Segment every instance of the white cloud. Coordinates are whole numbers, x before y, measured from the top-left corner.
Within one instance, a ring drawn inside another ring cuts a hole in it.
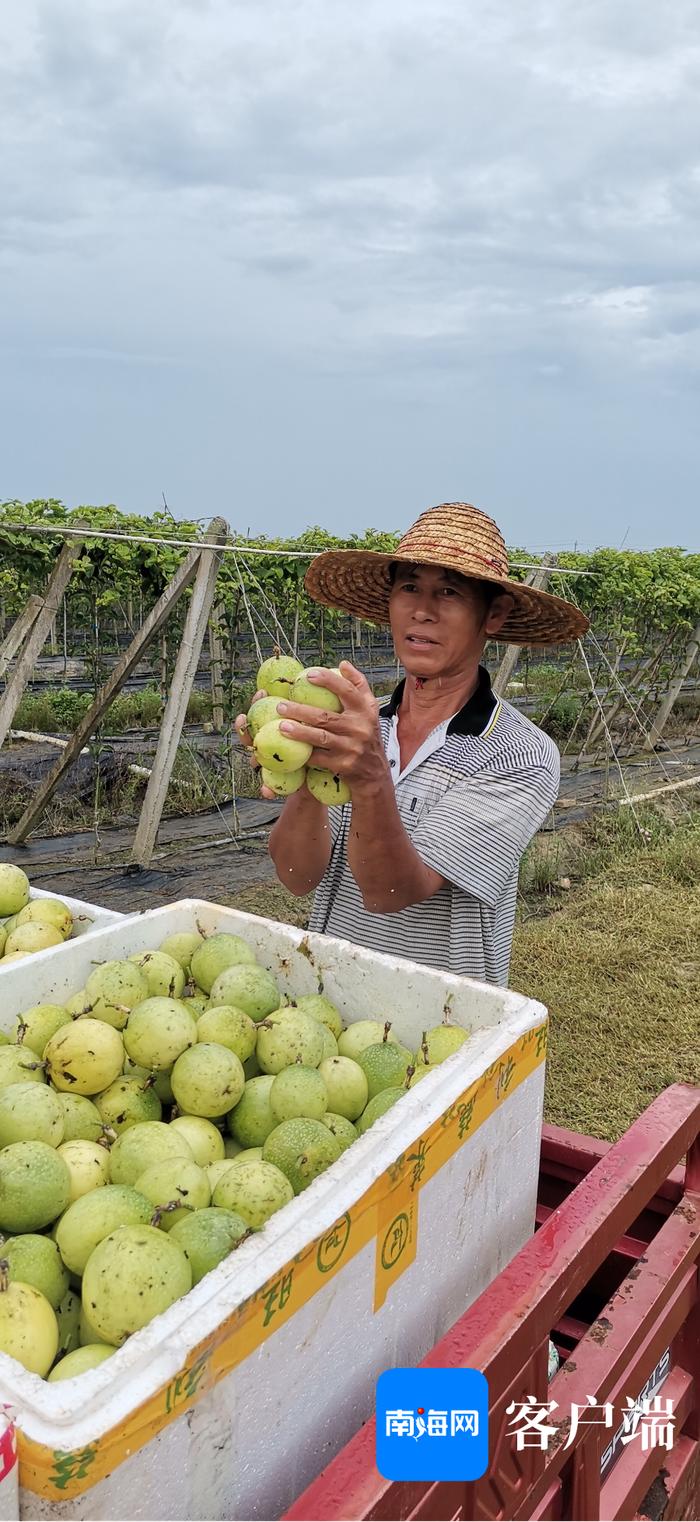
[[[443,375],[470,394],[491,392],[505,408],[518,375],[529,374],[550,406],[556,377],[558,408],[570,397],[572,430],[582,387],[638,386],[641,374],[683,394],[698,365],[698,90],[700,63],[695,0],[653,9],[625,0],[526,0],[467,5],[459,0],[246,0],[6,0],[0,19],[0,257],[6,350],[58,362],[113,358],[119,369],[173,366],[191,377],[187,398],[193,410],[223,374],[286,376],[328,420],[329,438],[343,423],[323,378],[373,377],[400,404],[409,383],[437,396]],[[351,408],[359,437],[371,438],[374,401],[359,390]],[[145,431],[134,455],[150,458]]]

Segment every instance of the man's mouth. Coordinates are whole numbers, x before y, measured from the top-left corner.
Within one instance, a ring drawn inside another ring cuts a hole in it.
[[[418,648],[425,648],[434,646],[438,643],[426,636],[414,634],[408,634],[405,641]]]

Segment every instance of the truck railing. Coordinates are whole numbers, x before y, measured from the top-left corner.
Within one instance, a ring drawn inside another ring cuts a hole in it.
[[[359,1522],[363,1519],[572,1519],[660,1518],[698,1519],[700,1486],[700,1088],[676,1084],[660,1095],[613,1146],[600,1145],[587,1174],[556,1207],[540,1206],[538,1231],[423,1361],[425,1367],[473,1367],[484,1371],[489,1385],[489,1469],[477,1482],[401,1482],[384,1480],[375,1467],[375,1426],[371,1418],[284,1515],[291,1522]],[[673,1413],[672,1447],[642,1446],[642,1426],[629,1418],[628,1400],[654,1399],[660,1388]],[[541,1424],[551,1429],[544,1445],[532,1430],[520,1448],[514,1412],[546,1408]],[[601,1270],[606,1284],[612,1272],[614,1288],[592,1320],[585,1315],[586,1296]],[[575,1139],[563,1131],[553,1143],[562,1176],[577,1167]],[[553,1328],[571,1351],[552,1381],[548,1382],[548,1343]]]

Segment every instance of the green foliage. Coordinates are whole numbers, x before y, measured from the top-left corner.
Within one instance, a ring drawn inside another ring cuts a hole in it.
[[[85,538],[68,593],[70,628],[86,628],[94,645],[104,648],[105,636],[97,638],[106,621],[126,631],[128,608],[134,623],[153,606],[185,554],[183,547],[147,541],[156,538],[196,541],[202,528],[196,521],[176,521],[162,510],[147,517],[123,514],[113,505],[67,509],[56,499],[26,503],[11,501],[0,506],[0,589],[7,617],[15,617],[31,593],[43,589],[61,544],[56,535],[29,533],[25,525],[79,526],[138,535],[145,543]],[[550,589],[574,598],[590,618],[597,633],[609,637],[614,651],[622,647],[627,658],[661,645],[671,663],[700,613],[700,554],[687,554],[677,546],[643,552],[600,549],[590,554],[569,551],[558,558],[562,566],[596,573],[569,579],[553,577]],[[312,526],[296,538],[252,537],[238,555],[226,554],[219,572],[217,594],[224,608],[229,637],[247,624],[246,600],[252,611],[261,641],[267,647],[275,643],[278,620],[290,640],[296,625],[308,642],[328,656],[333,651],[334,633],[347,628],[347,619],[310,601],[302,586],[309,561],[318,551],[340,547],[392,551],[399,534],[372,529],[343,538]],[[184,598],[167,630],[170,650],[176,649],[184,611]],[[245,552],[264,548],[295,552],[276,558]],[[513,548],[511,560],[533,562],[528,550]],[[522,579],[526,572],[513,570],[514,579]]]
[[[15,729],[55,735],[69,734],[73,731],[94,700],[91,693],[80,693],[65,688],[54,691],[23,697],[13,723]],[[160,693],[154,688],[145,688],[138,691],[118,695],[111,704],[103,726],[106,733],[118,735],[132,729],[146,729],[158,723],[162,715],[163,705]],[[205,699],[204,711],[210,702],[204,694],[197,696]],[[203,710],[197,717],[208,716]]]
[[[529,693],[551,693],[559,687],[562,677],[561,668],[552,662],[547,661],[528,665],[526,674],[521,671],[516,673],[516,677],[525,681],[526,688]]]
[[[582,708],[582,697],[573,692],[563,692],[543,709],[541,713],[535,716],[534,721],[558,743],[563,742],[568,738]]]
[[[92,697],[90,693],[80,693],[65,689],[60,689],[55,692],[27,695],[21,700],[13,721],[13,728],[41,733],[60,734],[72,732],[91,705]]]
[[[144,729],[152,727],[161,720],[163,709],[163,702],[159,691],[151,686],[138,691],[120,694],[112,701],[105,723],[109,733],[116,735],[132,729]]]

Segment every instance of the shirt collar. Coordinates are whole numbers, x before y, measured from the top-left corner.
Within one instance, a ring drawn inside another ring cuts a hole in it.
[[[486,668],[480,665],[478,669],[478,680],[476,689],[468,701],[450,721],[447,727],[447,734],[458,734],[476,736],[481,735],[487,726],[497,705],[497,700],[492,691],[490,677]],[[391,719],[397,715],[405,687],[405,679],[401,679],[387,703],[379,711],[380,718]]]

